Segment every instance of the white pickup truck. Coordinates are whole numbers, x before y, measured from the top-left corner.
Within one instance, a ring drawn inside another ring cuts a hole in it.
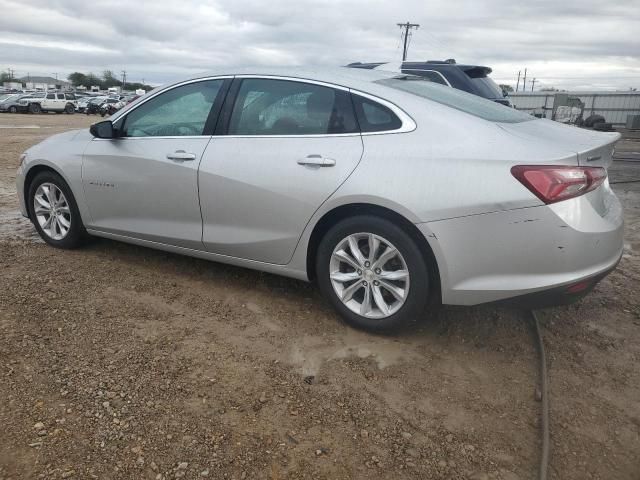
[[[20,103],[26,105],[30,113],[42,113],[50,112],[73,114],[75,111],[77,102],[74,95],[69,93],[53,92],[48,92],[45,94],[35,94],[30,97],[26,97],[20,100]]]

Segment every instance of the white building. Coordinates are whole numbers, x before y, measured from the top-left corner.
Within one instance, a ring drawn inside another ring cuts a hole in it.
[[[556,100],[556,95],[560,100],[561,96],[577,97],[584,103],[583,120],[592,114],[602,115],[607,122],[620,126],[626,125],[628,115],[640,115],[640,91],[619,92],[577,91],[569,92],[552,92],[536,91],[534,92],[514,92],[509,94],[509,98],[516,108],[532,114],[537,114],[551,119],[557,109]]]

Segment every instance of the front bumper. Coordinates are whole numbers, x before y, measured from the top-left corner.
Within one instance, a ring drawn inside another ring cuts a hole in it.
[[[16,173],[16,186],[20,212],[24,217],[28,217],[28,213],[25,202],[24,186],[25,174],[23,165],[20,165]]]
[[[417,225],[428,240],[435,254],[441,278],[442,301],[446,304],[469,305],[498,301],[553,290],[558,292],[581,281],[604,276],[615,267],[621,256],[623,247],[623,225],[621,205],[608,186],[604,185],[601,190],[580,197],[554,204],[444,220]],[[596,198],[606,198],[606,209],[596,209]]]

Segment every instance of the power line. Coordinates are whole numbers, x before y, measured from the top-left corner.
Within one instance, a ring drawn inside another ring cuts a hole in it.
[[[407,21],[406,23],[399,23],[396,25],[405,30],[403,34],[404,38],[403,56],[402,60],[405,61],[407,57],[408,46],[408,42],[410,34],[410,30],[414,29],[418,29],[421,25],[415,23],[411,23]]]

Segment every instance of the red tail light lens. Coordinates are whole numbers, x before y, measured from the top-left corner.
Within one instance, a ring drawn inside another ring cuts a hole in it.
[[[582,195],[595,189],[603,183],[607,176],[606,170],[601,167],[585,167],[538,165],[519,165],[511,168],[512,175],[541,200],[547,204],[553,203]]]

